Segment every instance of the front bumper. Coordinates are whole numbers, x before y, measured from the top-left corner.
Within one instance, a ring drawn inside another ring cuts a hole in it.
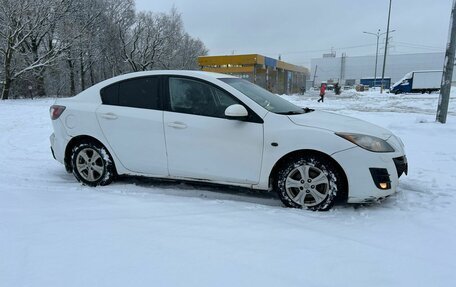
[[[53,149],[52,146],[50,147],[53,158],[56,160],[55,154]]]
[[[342,166],[347,176],[349,193],[347,203],[364,203],[371,202],[385,198],[395,193],[398,185],[398,179],[403,173],[407,173],[408,166],[406,157],[402,148],[398,148],[396,152],[390,153],[376,153],[368,151],[358,147],[356,147],[333,154],[333,158]]]
[[[393,158],[393,161],[396,167],[397,173],[399,178],[404,172],[407,176],[408,172],[408,163],[407,158],[404,154],[404,156]]]

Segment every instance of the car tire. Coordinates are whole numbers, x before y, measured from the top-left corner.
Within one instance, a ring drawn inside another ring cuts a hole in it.
[[[73,173],[77,180],[85,185],[92,186],[99,186],[107,185],[112,182],[115,176],[115,170],[112,158],[106,148],[98,144],[92,143],[82,143],[75,146],[72,150],[71,160]]]
[[[315,211],[326,211],[331,209],[335,203],[338,192],[342,195],[345,190],[345,178],[338,167],[332,161],[325,157],[317,154],[312,154],[301,156],[288,161],[283,164],[276,177],[274,184],[279,197],[285,206],[295,208],[306,208]]]

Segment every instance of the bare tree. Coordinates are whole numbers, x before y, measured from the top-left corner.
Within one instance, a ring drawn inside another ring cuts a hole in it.
[[[105,73],[105,78],[114,76],[130,70],[123,56],[124,46],[121,39],[128,37],[131,27],[134,24],[136,15],[135,8],[135,4],[134,0],[106,0],[107,7],[105,12],[105,16],[111,23],[105,26],[108,28],[105,34],[105,39],[103,51],[105,62],[110,70],[109,73]]]
[[[57,19],[61,18],[67,12],[67,8],[70,2],[66,0],[53,1],[37,0],[34,1],[24,0],[15,1],[11,0],[0,0],[0,18],[1,20],[0,39],[3,43],[3,47],[0,51],[0,55],[4,58],[3,73],[3,77],[2,99],[8,99],[12,82],[25,73],[33,70],[42,69],[53,64],[59,56],[61,51],[68,47],[58,42],[52,43],[52,46],[46,51],[39,53],[39,47],[44,38],[52,28]],[[31,61],[22,57],[31,51]],[[49,3],[53,4],[54,9],[49,9]]]
[[[6,99],[17,94],[29,96],[44,96],[50,91],[60,95],[74,95],[78,90],[82,90],[104,79],[120,74],[132,71],[142,71],[156,69],[197,69],[196,60],[198,56],[206,54],[207,50],[201,40],[193,38],[185,32],[181,16],[174,7],[169,13],[135,12],[135,0],[0,0],[0,85],[2,89],[1,99]],[[32,88],[29,95],[24,86]]]
[[[192,38],[189,34],[185,33],[180,41],[179,41],[175,51],[172,52],[173,57],[169,58],[167,62],[163,64],[163,68],[168,69],[173,69],[194,70],[199,68],[197,60],[199,56],[207,55],[208,51],[201,40]]]
[[[168,22],[167,24],[168,30],[163,52],[159,60],[159,64],[158,68],[163,69],[197,69],[198,67],[197,60],[198,56],[206,55],[208,52],[201,40],[193,38],[184,30],[180,14],[174,6],[168,15]]]
[[[184,31],[181,16],[174,7],[169,13],[161,13],[141,12],[137,14],[136,20],[131,27],[129,33],[121,38],[123,50],[123,58],[129,64],[132,71],[140,71],[156,69],[171,69],[177,67],[174,63],[180,52],[181,52],[182,42],[188,39],[188,35]]]
[[[74,2],[75,4],[75,11],[68,16],[68,20],[67,30],[70,30],[69,33],[77,35],[78,31],[85,31],[75,39],[72,46],[68,49],[67,56],[67,60],[69,68],[72,69],[71,74],[74,76],[75,61],[78,63],[79,69],[79,78],[81,87],[81,91],[85,89],[87,85],[86,80],[88,80],[91,86],[95,84],[95,79],[94,66],[99,59],[99,55],[98,44],[96,40],[99,32],[103,32],[101,29],[101,18],[100,16],[103,12],[104,7],[102,1],[89,1],[79,0]],[[72,80],[72,89],[71,93],[74,94],[74,78]]]

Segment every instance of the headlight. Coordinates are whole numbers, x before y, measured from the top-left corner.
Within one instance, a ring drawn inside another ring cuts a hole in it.
[[[335,134],[367,150],[374,152],[395,152],[394,148],[389,145],[385,140],[372,136],[365,135],[361,134],[343,133],[337,133]]]

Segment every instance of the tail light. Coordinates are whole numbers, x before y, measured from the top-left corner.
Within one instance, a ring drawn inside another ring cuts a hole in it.
[[[50,116],[52,120],[54,120],[58,119],[63,112],[66,108],[65,106],[56,105],[52,105],[50,108]]]

